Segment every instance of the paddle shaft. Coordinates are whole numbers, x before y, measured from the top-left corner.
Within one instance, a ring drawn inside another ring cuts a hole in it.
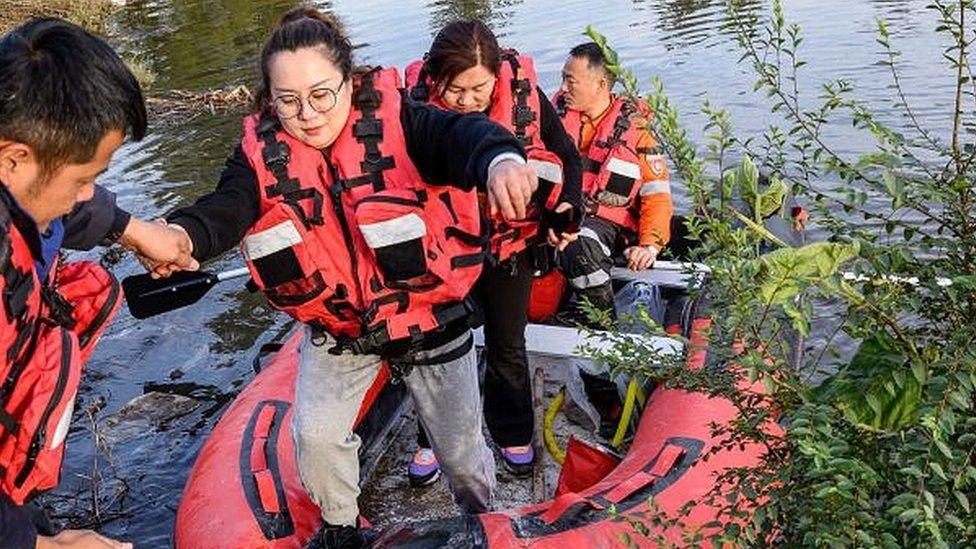
[[[234,269],[222,272],[217,274],[217,280],[220,282],[249,275],[251,273],[247,267],[242,267],[240,268]]]

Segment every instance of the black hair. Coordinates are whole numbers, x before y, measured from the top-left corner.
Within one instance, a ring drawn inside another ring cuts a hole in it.
[[[340,71],[344,80],[348,80],[354,70],[351,42],[338,21],[330,15],[321,12],[313,7],[302,5],[289,11],[283,16],[262,49],[259,61],[261,80],[255,100],[255,106],[259,111],[265,109],[270,101],[270,86],[269,65],[272,57],[282,51],[294,51],[305,48],[319,48]]]
[[[0,139],[26,144],[32,149],[41,167],[42,175],[49,174],[67,163],[84,163],[92,159],[100,142],[109,131],[116,130],[130,134],[133,139],[140,140],[146,132],[147,116],[142,91],[136,79],[113,49],[102,40],[73,24],[57,18],[35,18],[12,30],[0,39]]]
[[[436,36],[427,55],[425,63],[428,74],[438,88],[441,95],[455,78],[464,71],[479,65],[485,66],[496,77],[500,70],[502,53],[495,36],[487,26],[479,20],[472,19],[455,21],[444,27]]]
[[[611,89],[616,81],[615,75],[606,67],[606,59],[600,46],[592,41],[574,46],[570,51],[570,56],[578,58],[583,58],[587,60],[587,64],[590,69],[597,69],[602,71],[607,79]]]

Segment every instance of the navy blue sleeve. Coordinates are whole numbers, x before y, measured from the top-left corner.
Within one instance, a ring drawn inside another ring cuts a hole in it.
[[[401,118],[408,153],[424,180],[433,185],[453,185],[463,189],[478,188],[484,190],[486,184],[488,167],[491,161],[500,154],[510,152],[525,156],[524,151],[518,141],[508,130],[479,113],[463,115],[413,101],[403,94]]]
[[[36,515],[40,511],[29,504],[24,506],[17,506],[3,494],[0,494],[0,547],[12,549],[34,549],[38,532],[38,528],[36,524]]]
[[[117,206],[115,194],[99,185],[95,185],[94,195],[91,200],[79,203],[75,207],[64,219],[65,233],[63,244],[65,248],[77,250],[88,250],[98,245],[110,245],[116,241],[124,231],[131,217],[130,214]]]

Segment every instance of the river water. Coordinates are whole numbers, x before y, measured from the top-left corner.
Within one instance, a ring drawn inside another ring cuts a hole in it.
[[[237,283],[218,286],[195,306],[140,322],[122,311],[92,357],[78,406],[61,487],[48,501],[59,515],[94,516],[90,478],[95,474],[102,531],[147,547],[169,546],[173,521],[185,479],[200,447],[228,402],[253,376],[251,361],[256,348],[285,329],[286,319],[265,307],[260,297],[249,294]],[[751,92],[753,78],[747,66],[737,64],[739,53],[721,0],[607,0],[597,3],[576,0],[358,1],[317,2],[318,6],[340,15],[353,38],[359,62],[401,66],[422,55],[434,33],[445,23],[459,17],[481,17],[495,30],[503,44],[533,55],[544,90],[555,90],[567,50],[584,39],[581,32],[589,23],[607,36],[625,64],[648,86],[651,76],[660,76],[695,140],[700,141],[704,119],[698,112],[703,101],[730,108],[737,129],[755,133],[774,121],[762,98]],[[887,68],[878,65],[880,48],[875,41],[875,20],[887,20],[895,46],[906,54],[901,63],[903,82],[915,112],[943,136],[950,123],[952,75],[940,60],[942,40],[933,36],[934,20],[921,1],[785,0],[786,16],[801,23],[806,38],[801,54],[809,63],[801,76],[801,86],[816,93],[816,85],[830,77],[848,78],[889,123],[903,124],[891,104]],[[137,54],[156,76],[149,95],[176,89],[198,91],[238,84],[254,85],[256,54],[273,23],[294,1],[282,0],[126,0],[112,22],[118,47]],[[239,136],[240,113],[203,114],[183,120],[154,121],[145,141],[125,145],[101,182],[117,192],[122,205],[141,217],[156,217],[209,191]],[[193,397],[202,403],[189,414],[169,422],[136,421],[124,429],[107,428],[105,420],[139,395],[152,391]],[[841,151],[854,152],[871,145],[844,129],[832,135]],[[112,267],[120,278],[140,270],[132,256],[125,256]],[[207,267],[214,270],[232,268],[241,262],[234,252]],[[675,186],[679,211],[686,207],[679,184]],[[85,409],[93,413],[94,428]]]

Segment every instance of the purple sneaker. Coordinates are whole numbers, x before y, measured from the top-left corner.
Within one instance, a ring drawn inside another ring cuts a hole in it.
[[[531,445],[519,446],[500,447],[500,452],[505,468],[518,477],[522,477],[530,475],[533,471],[535,458],[533,446]]]
[[[408,467],[408,478],[411,485],[417,487],[427,486],[437,481],[440,476],[440,470],[438,461],[433,451],[427,448],[419,448],[414,454],[412,459]]]

